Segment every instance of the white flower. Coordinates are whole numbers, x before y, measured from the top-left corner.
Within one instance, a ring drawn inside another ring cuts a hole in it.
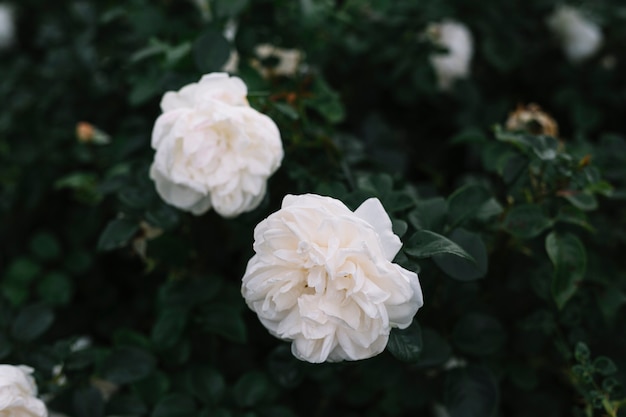
[[[562,5],[556,9],[554,13],[547,19],[547,24],[551,30],[559,40],[564,51],[568,58],[573,62],[578,62],[590,57],[599,49],[603,41],[603,35],[600,27],[595,23],[587,18],[577,9],[566,5]]]
[[[256,56],[261,60],[272,58],[276,59],[277,61],[276,65],[270,68],[263,66],[258,60],[254,60],[250,63],[260,72],[263,77],[267,78],[271,76],[291,76],[295,75],[297,71],[303,56],[301,51],[294,49],[287,49],[278,47],[268,44],[262,44],[256,46],[254,51]]]
[[[11,6],[7,4],[0,4],[0,50],[10,47],[13,44],[15,35],[14,16],[13,10]]]
[[[34,379],[30,374],[34,371],[32,368],[25,366],[0,365],[0,416],[23,417],[45,417],[49,414],[43,402],[37,398],[37,388]]]
[[[199,82],[185,86],[179,92],[167,92],[160,103],[163,113],[156,121],[152,135],[152,147],[157,151],[149,174],[156,184],[157,193],[169,204],[197,215],[204,213],[212,207],[223,217],[233,217],[256,208],[265,194],[267,180],[279,167],[283,157],[283,151],[279,130],[272,120],[249,106],[246,98],[247,88],[241,79],[222,73],[206,74]]]
[[[391,221],[378,199],[368,199],[354,213],[338,200],[329,197],[307,194],[298,196],[289,195],[284,198],[281,209],[258,224],[254,232],[254,249],[256,253],[249,261],[242,281],[242,293],[249,307],[256,312],[263,325],[276,337],[292,341],[292,353],[299,359],[316,363],[327,361],[358,360],[373,357],[385,349],[392,327],[405,328],[411,324],[414,315],[423,302],[422,294],[417,275],[391,262],[403,244],[393,232]]]
[[[470,70],[470,65],[473,53],[473,40],[471,32],[464,24],[453,21],[444,21],[444,22],[430,25],[427,31],[433,39],[434,43],[440,47],[445,48],[448,52],[438,52],[431,55],[430,60],[436,74],[438,82],[440,88],[445,90],[450,88],[455,80],[468,77]]]

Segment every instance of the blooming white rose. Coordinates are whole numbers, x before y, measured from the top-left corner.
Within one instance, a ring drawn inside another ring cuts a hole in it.
[[[31,367],[24,366],[0,365],[0,416],[23,417],[45,417],[49,414],[43,402],[37,398],[37,388],[34,379],[30,374],[34,371]]]
[[[427,31],[433,39],[434,43],[443,48],[447,49],[447,52],[440,53],[440,52],[435,53],[430,56],[430,61],[435,71],[440,88],[445,90],[450,88],[455,80],[465,78],[470,74],[470,65],[473,54],[473,40],[471,32],[464,24],[453,21],[443,21],[445,22],[430,25]]]
[[[579,62],[593,55],[599,48],[603,41],[603,35],[600,27],[581,13],[578,9],[565,5],[560,5],[546,21],[549,27],[559,40],[566,55],[573,62]]]
[[[254,249],[256,253],[249,261],[242,281],[242,294],[250,308],[256,312],[263,325],[276,337],[292,341],[292,353],[299,359],[316,363],[327,361],[356,360],[369,358],[382,352],[387,344],[391,327],[405,328],[411,324],[414,315],[424,302],[417,274],[391,262],[403,244],[393,232],[391,221],[378,199],[368,199],[353,213],[340,200],[309,194],[297,196],[289,195],[284,198],[281,209],[258,224],[254,232]]]
[[[14,16],[13,10],[11,6],[3,3],[4,4],[0,4],[0,50],[10,47],[13,44],[15,35]]]
[[[158,194],[169,204],[197,215],[202,214],[212,207],[223,217],[233,217],[256,208],[265,194],[267,180],[279,167],[283,157],[283,150],[279,130],[272,120],[249,106],[246,99],[247,88],[239,78],[222,73],[214,73],[204,76],[199,82],[185,86],[179,92],[167,92],[160,103],[163,113],[156,121],[152,135],[152,147],[157,151],[149,175],[155,182]]]

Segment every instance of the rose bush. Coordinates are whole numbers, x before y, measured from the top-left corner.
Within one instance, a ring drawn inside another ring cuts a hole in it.
[[[152,136],[152,146],[156,151],[150,173],[159,194],[167,203],[197,215],[201,214],[213,207],[217,213],[225,217],[234,217],[257,207],[265,195],[267,179],[279,166],[284,154],[278,128],[272,120],[249,106],[246,98],[247,89],[241,79],[222,73],[204,75],[200,82],[185,86],[179,92],[166,92],[161,102],[162,114],[156,121]]]
[[[22,366],[0,365],[0,415],[9,417],[47,417],[48,413],[45,405],[41,400],[37,398],[37,387],[32,376],[33,369],[26,366]]]
[[[308,194],[299,196],[285,196],[280,210],[266,218],[254,230],[254,247],[256,254],[248,263],[242,285],[242,293],[249,307],[256,312],[263,325],[275,336],[292,342],[292,353],[300,359],[315,362],[367,359],[382,352],[386,347],[391,327],[405,328],[410,325],[416,312],[424,304],[417,275],[391,262],[402,246],[399,238],[393,233],[391,221],[378,199],[369,199],[352,212],[337,199]]]

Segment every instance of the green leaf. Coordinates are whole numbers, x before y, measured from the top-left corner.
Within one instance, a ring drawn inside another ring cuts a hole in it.
[[[170,388],[170,382],[168,378],[164,373],[159,372],[155,372],[147,377],[137,382],[132,385],[133,391],[145,402],[149,404],[155,404],[163,398]]]
[[[214,6],[216,11],[216,15],[221,18],[228,17],[233,17],[241,13],[249,4],[249,0],[215,0]]]
[[[586,211],[593,211],[598,207],[598,203],[596,197],[590,193],[578,191],[571,191],[562,194],[564,198],[568,201],[575,207],[581,210]]]
[[[192,392],[201,401],[211,405],[215,405],[219,403],[224,395],[226,390],[226,383],[223,377],[219,372],[212,368],[204,366],[194,367],[189,374]]]
[[[525,204],[513,207],[508,213],[503,223],[503,228],[516,237],[523,239],[529,239],[537,236],[552,225],[552,223],[543,212],[540,206],[533,204]]]
[[[484,368],[472,365],[465,368],[457,368],[448,372],[445,379],[444,388],[444,402],[451,417],[490,417],[495,415],[499,398],[498,387],[496,381],[491,372]]]
[[[75,415],[78,417],[100,417],[104,416],[104,402],[99,390],[94,387],[87,387],[79,389],[74,392],[73,401]]]
[[[55,259],[59,257],[61,253],[60,245],[56,238],[52,234],[43,232],[34,236],[30,243],[30,248],[33,253],[40,259],[46,261]]]
[[[12,335],[17,341],[29,342],[34,340],[40,336],[51,326],[54,321],[55,316],[52,310],[46,306],[37,304],[25,307],[19,312],[12,325]]]
[[[547,236],[545,244],[548,255],[553,264],[554,268],[552,283],[552,296],[560,310],[575,293],[579,284],[583,279],[586,273],[587,261],[586,251],[582,243],[575,235],[569,234],[559,234],[552,232]]]
[[[567,223],[579,226],[589,231],[593,231],[594,229],[592,225],[588,221],[587,215],[580,209],[570,205],[565,205],[560,208],[555,220],[559,222]]]
[[[272,378],[283,388],[292,388],[297,386],[303,379],[302,362],[296,359],[293,355],[289,346],[284,344],[279,344],[270,354],[267,363],[268,370]]]
[[[153,226],[158,227],[165,230],[170,230],[174,228],[178,223],[180,219],[179,211],[174,208],[163,204],[157,207],[152,209],[147,212],[145,217],[147,222]]]
[[[13,348],[12,344],[11,343],[7,337],[2,333],[0,333],[0,360],[5,358],[6,357],[12,352]]]
[[[151,416],[152,417],[194,417],[196,414],[196,408],[193,400],[189,395],[175,393],[177,394],[171,394],[160,400],[157,404]]]
[[[264,373],[258,372],[251,372],[244,375],[238,380],[233,388],[233,395],[237,404],[241,407],[250,407],[259,404],[266,396],[269,391],[270,385],[268,380]]]
[[[446,200],[440,197],[430,199],[420,200],[418,203],[415,210],[411,211],[408,216],[409,222],[418,230],[423,229],[438,232],[444,231],[443,230],[445,223],[448,208]]]
[[[205,73],[219,71],[227,61],[230,55],[231,48],[229,42],[224,37],[220,31],[212,27],[208,27],[195,41],[193,47],[193,53],[196,65],[199,70]]]
[[[64,306],[68,304],[73,294],[73,284],[70,278],[64,274],[56,272],[48,273],[38,284],[37,289],[40,298],[52,305]]]
[[[423,345],[421,329],[416,320],[410,326],[405,329],[393,329],[390,334],[389,340],[386,348],[395,358],[405,362],[414,362],[418,360],[423,349]]]
[[[448,199],[448,222],[452,228],[472,218],[492,196],[490,192],[482,186],[470,184],[455,191]]]
[[[296,109],[292,106],[286,103],[278,102],[273,102],[273,106],[281,113],[288,117],[289,119],[294,120],[298,120],[300,116]]]
[[[98,242],[97,249],[101,251],[107,251],[119,248],[125,246],[131,238],[133,238],[139,228],[138,222],[125,218],[121,218],[110,221],[101,235]]]
[[[418,230],[408,241],[404,251],[409,255],[418,258],[427,258],[439,254],[449,254],[469,260],[471,262],[475,262],[473,257],[469,253],[456,243],[445,237],[433,232],[425,230]]]
[[[106,416],[121,416],[144,415],[148,412],[148,408],[140,398],[133,394],[114,394],[106,405]]]
[[[149,375],[155,367],[156,361],[152,355],[144,350],[132,347],[118,347],[105,360],[102,369],[103,378],[117,384],[126,384],[138,381]]]
[[[185,327],[187,319],[187,313],[186,309],[180,308],[169,308],[160,313],[153,328],[151,337],[154,344],[158,349],[166,349],[171,347],[177,343],[181,336]]]
[[[615,364],[610,358],[602,356],[598,356],[600,357],[595,358],[593,362],[593,366],[596,372],[604,376],[609,376],[615,374],[618,370]]]
[[[506,335],[503,327],[495,318],[481,313],[469,313],[461,318],[454,327],[453,332],[452,339],[456,346],[463,352],[479,356],[490,355],[501,349],[504,343]]]
[[[240,312],[236,309],[228,306],[215,305],[217,306],[211,306],[205,309],[198,318],[204,330],[208,332],[217,334],[231,341],[238,343],[245,343],[247,339],[245,324]]]
[[[450,233],[449,239],[465,250],[471,256],[470,260],[462,258],[445,253],[434,255],[433,260],[440,269],[452,278],[463,281],[472,281],[484,277],[488,270],[488,259],[486,247],[479,235],[462,229],[457,229]]]
[[[588,361],[590,357],[590,351],[587,345],[583,342],[578,342],[575,347],[574,354],[575,359],[580,363],[584,363]]]
[[[446,340],[440,334],[433,330],[425,327],[422,330],[422,338],[423,344],[422,351],[417,363],[421,367],[431,367],[440,365],[446,362],[450,357],[452,353],[452,349]]]

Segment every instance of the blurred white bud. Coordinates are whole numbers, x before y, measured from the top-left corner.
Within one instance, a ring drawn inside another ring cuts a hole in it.
[[[446,90],[450,88],[455,80],[465,78],[469,75],[471,61],[473,54],[473,40],[471,32],[464,24],[457,22],[448,20],[437,24],[432,24],[428,27],[427,32],[435,44],[447,50],[446,52],[432,54],[430,60],[436,74],[440,89]]]
[[[600,27],[586,16],[579,10],[570,6],[560,5],[547,20],[547,25],[560,42],[564,52],[571,62],[580,62],[592,56],[601,47],[603,40],[603,35]]]

